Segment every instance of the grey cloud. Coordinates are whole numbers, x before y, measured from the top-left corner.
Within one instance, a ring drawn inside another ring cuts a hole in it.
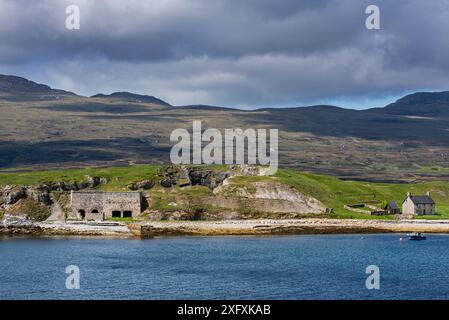
[[[362,0],[304,0],[172,0],[146,1],[130,0],[125,2],[116,0],[78,1],[27,1],[0,0],[0,72],[18,74],[65,89],[87,94],[125,90],[157,95],[175,104],[200,103],[234,106],[255,106],[305,104],[344,99],[362,100],[423,89],[443,90],[449,88],[446,76],[449,70],[449,40],[446,35],[449,25],[449,3],[443,0],[428,2],[418,0],[374,1],[381,9],[381,31],[371,31],[364,28],[365,7],[373,2]],[[64,28],[65,6],[76,2],[81,7],[81,31],[69,31]]]
[[[360,5],[346,6],[333,1],[301,1],[269,0],[257,1],[251,0],[239,1],[223,0],[207,1],[203,0],[177,1],[113,1],[78,1],[81,10],[82,26],[81,31],[71,32],[64,28],[64,1],[44,1],[43,5],[24,5],[28,10],[21,11],[17,6],[2,6],[4,14],[9,16],[9,20],[20,21],[13,30],[6,28],[0,31],[0,39],[2,43],[23,49],[33,49],[35,58],[46,59],[62,54],[71,55],[103,55],[114,60],[166,60],[181,59],[189,56],[238,57],[245,55],[277,53],[297,55],[326,50],[331,50],[348,43],[360,33],[361,17]],[[338,15],[357,17],[339,21]],[[27,56],[23,50],[23,59],[31,59],[31,53]],[[153,3],[166,3],[159,6]]]

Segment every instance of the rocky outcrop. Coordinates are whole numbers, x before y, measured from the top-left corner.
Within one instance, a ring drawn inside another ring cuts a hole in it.
[[[50,192],[47,188],[43,187],[39,187],[35,188],[28,186],[6,186],[0,190],[0,205],[12,205],[23,199],[31,198],[42,204],[47,205],[51,205],[51,201]]]
[[[294,213],[288,217],[295,217],[295,215],[312,214],[321,214],[326,212],[326,206],[318,200],[310,196],[301,193],[293,187],[279,182],[275,180],[249,182],[243,186],[233,183],[231,178],[224,181],[224,183],[214,191],[215,196],[208,199],[209,204],[236,210],[243,210],[249,213],[253,212],[268,213]]]
[[[169,188],[175,185],[176,185],[176,180],[174,180],[170,178],[166,178],[166,179],[161,180],[160,185],[161,183],[161,186],[165,188]]]
[[[190,186],[194,186],[199,185],[208,187],[212,190],[219,186],[224,180],[232,175],[231,172],[227,172],[212,170],[205,170],[200,167],[169,166],[162,169],[159,174],[161,177],[160,184],[162,187],[169,188],[175,186],[185,187]]]
[[[1,225],[4,227],[28,227],[34,224],[30,221],[24,216],[16,216],[5,214],[2,221],[1,220]]]
[[[159,176],[161,176],[160,185],[165,188],[170,188],[176,185],[182,186],[187,185],[191,184],[190,183],[187,176],[187,171],[185,167],[181,166],[169,166],[162,168],[159,172]]]
[[[23,187],[16,187],[6,186],[3,190],[3,203],[7,205],[9,205],[13,204],[17,202],[21,199],[25,199],[27,196],[27,188]]]
[[[142,181],[133,183],[129,185],[128,184],[128,189],[135,191],[140,190],[148,190],[154,187],[155,185],[155,181],[153,180],[144,180]]]
[[[94,236],[117,237],[131,237],[132,234],[129,228],[125,225],[118,223],[105,222],[97,223],[85,223],[87,222],[74,223],[60,222],[56,221],[50,222],[38,222],[32,221],[23,216],[15,216],[5,215],[4,219],[0,222],[0,235],[4,234],[12,236],[15,235],[25,235],[40,236],[44,235],[51,236],[64,236],[68,235],[81,236]]]
[[[51,212],[55,202],[52,195],[53,191],[65,192],[73,190],[74,191],[90,188],[94,188],[104,183],[107,183],[107,179],[102,177],[97,177],[85,176],[85,180],[81,182],[73,182],[69,183],[64,181],[50,182],[43,183],[37,186],[6,186],[0,189],[0,209],[6,213],[21,214],[27,214],[31,217],[40,220],[47,218],[47,211]],[[36,215],[35,213],[31,211],[36,211]]]
[[[190,181],[190,185],[198,185],[205,186],[212,190],[213,190],[222,184],[224,180],[231,176],[231,172],[226,172],[207,170],[206,171],[200,170],[191,169],[188,173],[188,177]]]
[[[236,177],[230,177],[225,179],[209,193],[201,190],[201,195],[195,195],[195,191],[185,193],[181,192],[175,196],[171,193],[171,202],[165,203],[164,209],[151,208],[145,212],[145,216],[151,220],[219,220],[242,219],[295,219],[313,216],[318,217],[330,212],[323,203],[316,199],[300,192],[293,187],[281,182],[275,178],[261,178],[255,177],[247,180]],[[196,182],[201,185],[207,185],[211,187],[208,172],[204,171],[204,175],[198,175]],[[224,173],[220,178],[226,177]]]
[[[4,215],[3,219],[0,223],[0,234],[16,235],[14,234],[21,235],[41,235],[41,228],[35,225],[32,221],[28,220],[25,216],[20,216]]]
[[[39,186],[40,188],[45,189],[49,191],[77,191],[89,188],[94,188],[102,184],[107,184],[107,179],[103,177],[96,177],[98,176],[93,177],[86,174],[84,181],[80,182],[75,181],[70,183],[70,182],[61,181],[44,183]]]
[[[86,179],[87,187],[92,188],[94,188],[100,185],[101,184],[105,184],[108,182],[107,178],[103,177],[96,176],[92,177],[93,176],[86,175],[85,177]]]
[[[34,194],[33,198],[40,203],[41,203],[48,206],[52,204],[52,201],[50,192],[48,189],[40,187],[38,187],[34,193]]]
[[[261,168],[259,167],[261,166],[241,164],[243,165],[234,165],[234,169],[239,171],[241,175],[248,176],[257,176],[261,175]]]

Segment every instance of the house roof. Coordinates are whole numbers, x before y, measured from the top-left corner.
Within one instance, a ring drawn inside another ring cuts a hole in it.
[[[388,201],[387,207],[391,209],[400,209],[398,205],[395,203],[397,202],[391,201],[389,203]]]
[[[416,196],[412,195],[410,198],[414,204],[435,204],[435,203],[431,197],[426,195],[420,195]]]

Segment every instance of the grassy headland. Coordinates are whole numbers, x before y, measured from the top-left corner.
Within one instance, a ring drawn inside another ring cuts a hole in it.
[[[408,191],[414,194],[424,194],[429,191],[436,203],[437,216],[420,217],[427,219],[449,219],[449,183],[441,181],[406,183],[380,183],[357,181],[346,181],[330,176],[314,174],[287,169],[280,169],[276,176],[270,177],[240,176],[232,178],[233,184],[244,186],[251,182],[272,180],[282,182],[293,187],[302,193],[313,197],[319,200],[328,207],[333,209],[332,218],[379,219],[393,219],[393,216],[373,216],[349,211],[343,208],[344,204],[369,203],[376,206],[380,206],[387,201],[394,201],[400,206]],[[153,201],[151,205],[153,209],[164,211],[179,210],[181,207],[174,207],[170,204],[180,198],[191,207],[211,211],[215,209],[201,202],[201,198],[214,195],[209,188],[202,186],[194,186],[187,188],[174,187],[167,189],[161,188],[158,184],[162,178],[160,172],[162,166],[156,165],[133,165],[121,167],[76,169],[43,171],[0,172],[0,186],[11,185],[17,185],[36,186],[43,183],[62,181],[66,182],[83,181],[87,175],[92,176],[100,176],[107,179],[107,183],[99,185],[98,189],[108,191],[126,191],[131,183],[147,179],[156,181],[156,187],[146,191]],[[217,170],[224,170],[220,166]]]

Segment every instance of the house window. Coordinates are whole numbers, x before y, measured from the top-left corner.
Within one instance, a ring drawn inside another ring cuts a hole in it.
[[[96,209],[94,209],[90,212],[93,214],[97,214],[100,212]]]
[[[85,219],[85,210],[82,209],[78,211],[79,214],[81,219]]]
[[[112,217],[115,218],[120,218],[121,216],[121,211],[120,211],[114,210],[116,211],[112,211]]]
[[[128,218],[132,217],[132,211],[125,211],[123,212],[123,216],[124,218]]]

